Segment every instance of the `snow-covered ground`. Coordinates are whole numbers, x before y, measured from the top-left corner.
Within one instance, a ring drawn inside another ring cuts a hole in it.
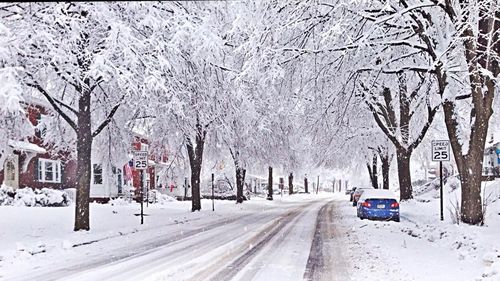
[[[451,184],[445,192],[445,221],[439,221],[439,201],[437,191],[433,190],[401,204],[401,223],[359,220],[346,195],[326,193],[277,197],[272,202],[258,197],[237,205],[232,201],[215,201],[216,212],[211,212],[211,200],[202,200],[202,212],[190,212],[190,202],[167,202],[146,207],[145,225],[140,225],[139,204],[91,204],[92,231],[88,232],[72,232],[74,207],[0,207],[0,280],[280,280],[356,280],[368,278],[372,280],[451,280],[455,281],[500,280],[500,200],[489,203],[485,226],[456,225],[451,217],[453,198],[459,194],[459,190],[451,190]],[[492,201],[500,196],[500,183],[488,183],[486,193]]]
[[[314,232],[316,215],[319,209],[331,199],[331,195],[298,195],[278,197],[273,201],[253,197],[250,201],[238,205],[231,201],[215,201],[216,212],[211,212],[211,200],[202,200],[202,212],[190,212],[190,202],[170,202],[160,205],[150,205],[146,210],[145,225],[139,225],[139,204],[112,205],[91,204],[91,231],[74,233],[72,229],[74,206],[57,208],[0,207],[2,226],[0,230],[0,280],[50,280],[54,279],[71,280],[178,280],[193,278],[194,272],[199,281],[219,272],[220,276],[238,276],[255,280],[267,280],[271,273],[273,280],[301,280],[305,268]],[[221,271],[221,264],[233,265],[240,262],[239,271]],[[199,268],[196,273],[191,268]]]
[[[485,226],[471,226],[463,224],[455,225],[451,215],[454,203],[459,196],[459,190],[452,191],[448,188],[445,193],[444,221],[440,221],[440,207],[437,190],[418,197],[414,200],[401,203],[401,223],[360,220],[356,217],[356,211],[346,198],[337,198],[336,203],[343,215],[339,223],[345,226],[350,226],[341,234],[346,238],[347,254],[353,265],[352,272],[353,277],[368,277],[372,280],[423,280],[427,281],[438,280],[468,281],[479,280],[500,280],[500,199],[488,204]],[[486,197],[491,193],[490,200],[499,199],[500,189],[500,182],[486,183]]]

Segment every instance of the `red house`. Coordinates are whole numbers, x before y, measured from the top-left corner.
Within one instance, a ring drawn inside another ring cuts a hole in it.
[[[6,160],[0,167],[0,182],[15,189],[28,187],[35,188],[70,189],[76,188],[76,162],[73,155],[66,151],[59,151],[51,145],[44,142],[45,130],[37,128],[34,135],[25,140],[9,140]],[[95,200],[104,201],[124,195],[129,191],[138,196],[141,184],[147,187],[155,188],[155,162],[150,160],[148,169],[144,172],[141,179],[141,173],[135,170],[131,164],[132,158],[132,150],[148,150],[148,141],[146,137],[135,134],[129,150],[130,154],[117,155],[112,148],[101,149],[93,147],[90,196]],[[25,105],[26,114],[32,125],[36,127],[45,116],[53,114],[43,102],[32,101]],[[113,159],[106,158],[106,155],[114,155]]]

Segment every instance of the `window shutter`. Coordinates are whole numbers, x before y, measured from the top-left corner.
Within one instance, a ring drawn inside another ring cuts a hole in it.
[[[61,162],[60,171],[60,180],[62,184],[65,184],[65,175],[64,171],[65,167],[65,162]]]
[[[35,159],[34,168],[35,175],[34,179],[35,177],[35,181],[39,181],[40,180],[39,177],[39,168],[40,164],[39,163],[39,159],[37,158]]]

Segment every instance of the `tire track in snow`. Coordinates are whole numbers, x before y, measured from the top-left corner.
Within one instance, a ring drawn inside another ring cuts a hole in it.
[[[212,271],[208,274],[202,274],[191,280],[212,280],[216,281],[223,280],[253,280],[258,274],[269,270],[268,263],[264,260],[274,257],[275,252],[284,244],[291,242],[283,237],[288,237],[292,234],[303,233],[296,228],[298,224],[300,229],[300,224],[305,216],[311,212],[320,203],[325,204],[321,201],[314,200],[280,216],[277,224],[275,223],[264,229],[258,233],[251,239],[247,241],[237,250],[214,262],[212,266],[203,271],[208,272]],[[291,250],[285,246],[282,250],[283,252]],[[260,260],[255,260],[257,257],[264,258]],[[221,266],[225,269],[220,270]],[[304,268],[306,261],[304,259]],[[278,236],[282,237],[280,240]]]
[[[334,209],[335,207],[333,203],[329,203],[322,207],[319,212],[317,217],[315,233],[304,275],[304,279],[313,281],[330,280],[336,280],[341,281],[350,280],[342,252],[338,240],[336,237],[339,232],[335,226],[335,213]]]
[[[252,226],[258,226],[262,224],[262,220],[266,221],[276,215],[270,214],[263,216],[259,216],[259,220],[253,221],[245,221],[250,218],[242,218],[235,223],[227,224],[224,228],[203,232],[198,234],[152,250],[105,266],[78,273],[73,276],[68,276],[72,280],[97,280],[115,280],[119,281],[124,280],[184,280],[187,275],[198,275],[196,270],[200,263],[197,259],[206,255],[219,248],[235,243],[239,240],[239,235],[235,235],[229,238],[221,233],[238,233],[242,228],[242,224]]]
[[[254,239],[250,241],[250,243],[242,246],[241,251],[237,251],[238,254],[244,251],[244,254],[239,256],[229,264],[225,266],[226,267],[209,280],[217,281],[226,280],[230,280],[239,273],[242,268],[261,251],[273,237],[274,237],[282,230],[301,213],[300,210],[293,210],[280,218],[277,223],[268,227],[254,236]],[[256,243],[255,245],[251,245],[254,240]],[[244,249],[248,249],[245,252]]]
[[[104,257],[102,252],[95,255],[84,257],[89,261],[79,260],[74,263],[70,264],[64,262],[60,265],[56,265],[47,269],[42,269],[37,272],[33,272],[9,278],[9,280],[15,281],[30,280],[55,280],[66,277],[68,275],[94,268],[100,266],[106,265],[110,263],[128,259],[146,254],[147,252],[159,247],[168,245],[184,239],[187,239],[198,234],[221,227],[239,220],[244,215],[240,215],[229,218],[216,222],[212,222],[204,226],[198,227],[194,229],[185,231],[180,231],[176,230],[162,234],[167,237],[157,237],[149,239],[139,244],[123,247],[116,250],[113,255],[105,255]]]

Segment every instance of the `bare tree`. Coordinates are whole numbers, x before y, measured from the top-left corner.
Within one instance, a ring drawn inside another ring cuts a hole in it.
[[[361,84],[364,90],[362,95],[376,122],[379,127],[387,137],[395,145],[398,165],[398,175],[401,201],[413,198],[412,192],[410,168],[410,162],[411,156],[415,148],[420,144],[432,123],[439,106],[432,106],[429,100],[428,95],[430,89],[430,85],[422,90],[422,87],[426,81],[423,75],[412,91],[408,90],[407,74],[403,72],[397,74],[398,79],[398,91],[394,92],[389,87],[383,87],[379,90],[380,94],[373,93],[372,89],[362,83]],[[425,122],[419,127],[416,135],[412,137],[411,132],[415,130],[412,126],[416,126],[414,119],[418,120],[418,110],[421,103],[425,104],[426,114]]]

